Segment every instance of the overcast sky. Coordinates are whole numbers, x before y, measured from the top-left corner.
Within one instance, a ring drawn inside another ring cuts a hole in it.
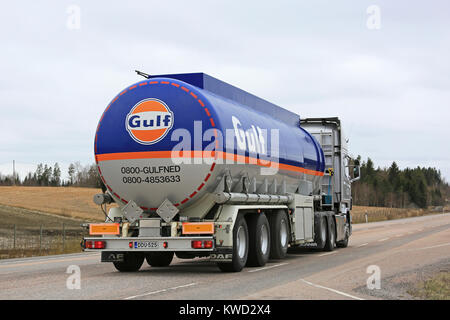
[[[450,181],[450,9],[450,1],[230,1],[11,1],[3,3],[0,13],[0,173],[11,174],[13,158],[22,177],[39,162],[51,164],[59,162],[65,172],[69,162],[93,163],[93,139],[98,120],[110,100],[125,87],[142,79],[134,73],[135,68],[153,74],[203,72],[230,83],[297,113],[302,117],[338,116],[342,118],[352,154],[374,159],[376,165],[388,166],[395,160],[401,167],[434,166],[441,170],[446,180]],[[80,24],[77,26],[77,9],[80,9]]]

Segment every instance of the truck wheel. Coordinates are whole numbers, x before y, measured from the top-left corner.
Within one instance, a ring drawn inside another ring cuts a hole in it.
[[[242,270],[246,264],[248,256],[249,246],[249,236],[247,224],[245,219],[242,215],[238,215],[235,225],[233,229],[233,244],[232,263],[218,263],[218,266],[221,271],[228,272],[238,272]]]
[[[151,252],[146,254],[146,260],[149,265],[153,267],[164,267],[169,266],[173,258],[174,254],[174,252]]]
[[[144,260],[144,256],[143,254],[133,253],[125,253],[124,256],[124,261],[118,262],[113,262],[114,265],[117,270],[121,272],[134,272],[139,270],[142,265]]]
[[[340,248],[346,248],[348,245],[350,230],[348,223],[346,223],[345,228],[345,236],[344,240],[343,240],[336,242],[336,246]]]
[[[317,245],[317,249],[324,249],[325,245],[326,245],[327,235],[327,222],[325,217],[319,215],[318,217],[319,221],[316,225],[315,232],[315,242]]]
[[[286,213],[283,211],[278,211],[268,216],[269,220],[270,230],[271,245],[270,250],[270,259],[281,259],[285,258],[288,248],[290,231],[289,233],[289,222]]]
[[[267,262],[269,258],[270,254],[270,227],[266,215],[263,213],[249,216],[248,222],[249,226],[249,237],[250,241],[248,261],[247,262],[247,266],[257,267],[264,266]]]
[[[327,238],[326,243],[324,249],[326,251],[332,251],[334,250],[336,241],[334,240],[336,239],[335,232],[335,224],[334,219],[331,215],[327,218],[330,219],[329,228],[328,227]]]

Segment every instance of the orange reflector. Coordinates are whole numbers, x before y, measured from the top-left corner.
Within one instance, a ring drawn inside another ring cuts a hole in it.
[[[214,223],[212,222],[194,222],[190,223],[183,223],[182,226],[182,234],[213,234],[214,232]]]
[[[119,223],[104,223],[102,224],[90,224],[89,227],[89,231],[90,235],[116,235],[120,233],[119,227]]]

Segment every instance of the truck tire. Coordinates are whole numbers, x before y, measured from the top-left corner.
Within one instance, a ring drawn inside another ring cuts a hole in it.
[[[250,242],[247,266],[254,267],[259,267],[264,266],[267,262],[269,258],[270,254],[270,227],[266,215],[263,213],[260,214],[250,215],[248,219],[249,231],[249,238]]]
[[[325,217],[326,216],[318,215],[317,217],[319,221],[318,222],[315,226],[315,242],[317,245],[317,249],[323,250],[326,244],[327,236],[327,221]]]
[[[284,211],[278,211],[268,216],[270,228],[271,247],[270,248],[270,259],[281,259],[285,258],[287,253],[289,241],[289,236],[290,234],[288,217]]]
[[[144,260],[144,256],[143,254],[135,253],[125,253],[124,256],[124,261],[118,262],[113,262],[113,264],[118,271],[123,272],[134,272],[139,270],[142,265]]]
[[[147,253],[145,258],[148,264],[153,267],[165,267],[169,266],[173,258],[174,254],[174,252],[149,252],[151,253]]]
[[[327,236],[326,243],[324,249],[326,251],[332,251],[335,249],[336,241],[336,232],[334,219],[332,216],[328,216],[327,220],[329,220],[327,231]]]
[[[232,262],[222,263],[218,263],[219,269],[224,272],[240,272],[245,266],[248,258],[249,246],[249,235],[247,223],[243,215],[239,214],[235,223],[233,230],[233,245]]]

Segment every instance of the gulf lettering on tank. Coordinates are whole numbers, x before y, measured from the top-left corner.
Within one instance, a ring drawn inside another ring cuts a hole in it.
[[[163,101],[152,98],[145,99],[137,103],[126,116],[125,126],[130,136],[138,143],[146,145],[150,145],[158,142],[164,138],[173,126],[174,118],[173,112],[169,108]]]

